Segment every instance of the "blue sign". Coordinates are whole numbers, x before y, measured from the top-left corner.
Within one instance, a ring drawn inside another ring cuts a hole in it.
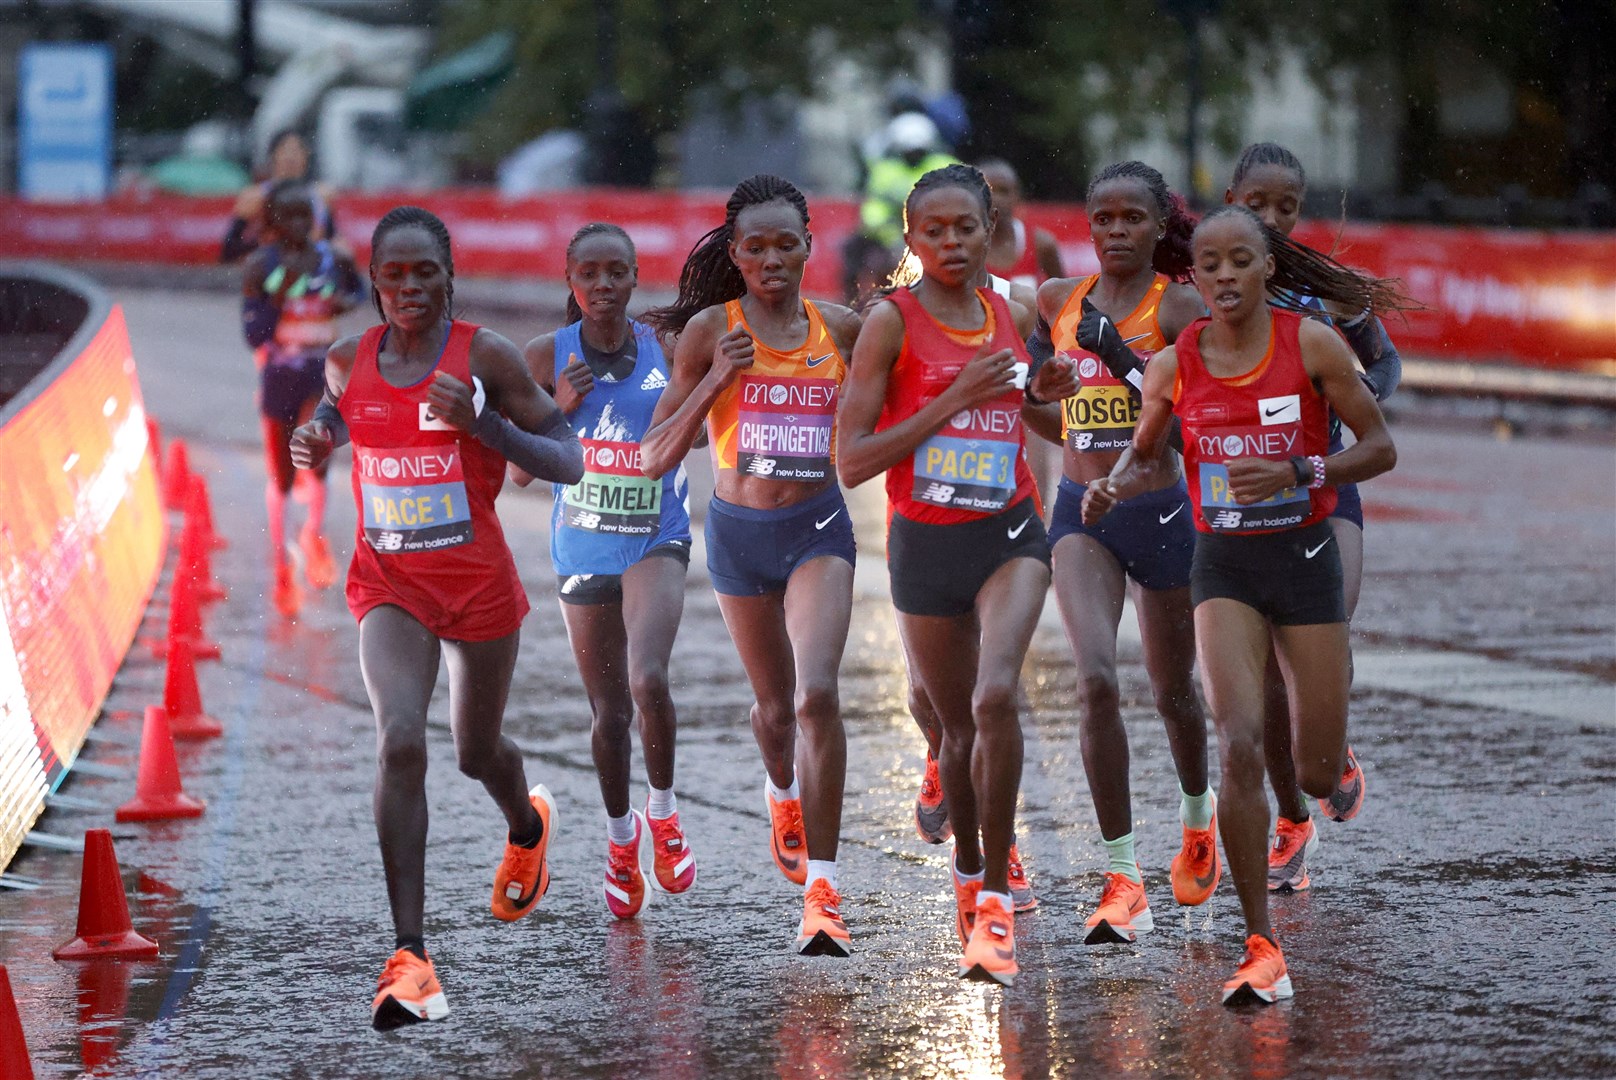
[[[102,199],[111,187],[113,116],[113,71],[111,50],[105,43],[88,44],[30,44],[21,52],[19,104],[18,188],[25,198],[40,200]]]

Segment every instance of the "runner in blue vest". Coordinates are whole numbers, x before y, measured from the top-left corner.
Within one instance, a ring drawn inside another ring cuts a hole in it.
[[[608,856],[603,893],[610,913],[623,920],[638,915],[646,898],[641,845],[653,847],[653,886],[666,893],[682,893],[695,882],[696,860],[679,822],[673,789],[676,716],[669,688],[669,659],[682,614],[691,539],[687,502],[688,484],[683,466],[656,480],[643,476],[639,447],[669,376],[665,351],[653,328],[628,319],[626,310],[637,281],[636,255],[629,235],[615,225],[594,222],[579,229],[567,248],[568,325],[531,341],[524,352],[535,380],[550,392],[583,442],[586,472],[579,484],[555,486],[551,550],[567,632],[593,713],[592,750],[608,820]],[[630,806],[631,725],[637,714],[650,791],[644,815]],[[513,466],[512,478],[524,486],[531,478]]]

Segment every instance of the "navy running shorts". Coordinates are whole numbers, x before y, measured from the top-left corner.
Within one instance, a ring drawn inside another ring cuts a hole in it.
[[[841,489],[834,484],[804,502],[773,510],[747,508],[713,497],[709,503],[704,525],[709,573],[716,592],[733,596],[758,596],[784,590],[792,573],[804,563],[822,556],[835,556],[854,566],[857,545]]]
[[[1337,503],[1335,508],[1328,517],[1350,521],[1362,531],[1364,524],[1363,507],[1358,484],[1340,484],[1336,487],[1337,495]]]
[[[559,600],[568,604],[585,606],[622,602],[622,574],[586,574],[557,575]],[[642,556],[640,561],[654,557],[671,558],[688,568],[690,557],[690,542],[682,538],[654,546]]]
[[[1044,527],[1032,499],[1024,499],[995,515],[956,524],[926,524],[893,514],[888,534],[888,562],[893,602],[898,611],[911,615],[956,617],[971,613],[982,586],[1003,564],[1015,558],[1030,557],[1050,566],[1050,548]]]
[[[1143,588],[1155,591],[1188,587],[1196,533],[1184,481],[1117,503],[1094,528],[1082,525],[1081,504],[1087,485],[1063,477],[1059,485],[1048,538],[1052,550],[1063,537],[1074,534],[1090,536],[1110,552],[1128,576]]]
[[[280,362],[266,363],[260,371],[260,411],[264,417],[286,425],[295,425],[305,406],[316,402],[325,390],[325,356],[315,353]]]
[[[1328,519],[1301,528],[1253,535],[1198,533],[1191,575],[1192,600],[1195,606],[1214,598],[1229,598],[1251,607],[1276,626],[1329,624],[1347,622],[1339,547]]]

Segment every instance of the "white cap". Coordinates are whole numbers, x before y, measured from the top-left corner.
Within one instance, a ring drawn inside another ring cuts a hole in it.
[[[889,122],[886,133],[890,150],[901,153],[929,148],[940,143],[940,133],[934,122],[923,113],[911,111],[900,114]]]

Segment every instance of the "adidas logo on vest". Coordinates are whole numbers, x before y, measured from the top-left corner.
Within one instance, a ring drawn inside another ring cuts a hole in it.
[[[654,390],[666,388],[668,384],[666,376],[660,369],[654,369],[647,374],[640,387],[641,390]]]

